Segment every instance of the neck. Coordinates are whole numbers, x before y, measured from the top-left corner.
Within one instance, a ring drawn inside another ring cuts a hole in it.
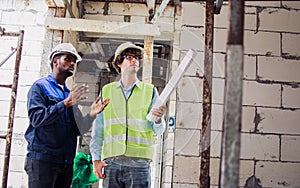
[[[58,83],[59,84],[64,85],[67,78],[64,77],[64,76],[54,72],[52,72],[52,75]]]
[[[127,89],[128,89],[136,82],[137,78],[136,74],[121,74],[121,82],[124,88]]]

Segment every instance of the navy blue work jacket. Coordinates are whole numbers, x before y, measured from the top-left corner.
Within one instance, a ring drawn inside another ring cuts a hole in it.
[[[46,77],[38,80],[33,84],[28,93],[28,103],[27,103],[29,122],[29,126],[26,131],[25,138],[28,142],[27,151],[28,149],[27,157],[48,162],[62,164],[72,164],[75,156],[77,144],[77,136],[87,131],[92,125],[94,119],[89,117],[89,115],[83,116],[77,106],[66,108],[65,109],[63,100],[67,98],[70,92],[70,90],[65,86],[61,87],[53,77],[51,74]]]

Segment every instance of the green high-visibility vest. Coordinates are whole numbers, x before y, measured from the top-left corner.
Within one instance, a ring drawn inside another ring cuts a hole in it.
[[[154,133],[150,123],[146,118],[152,101],[154,85],[140,82],[140,87],[134,86],[133,90],[129,98],[126,100],[121,87],[116,86],[117,82],[113,82],[104,86],[102,90],[102,99],[110,98],[110,102],[103,112],[104,116],[104,126],[103,149],[102,153],[103,159],[122,155],[130,157],[146,158],[152,160],[153,154]]]

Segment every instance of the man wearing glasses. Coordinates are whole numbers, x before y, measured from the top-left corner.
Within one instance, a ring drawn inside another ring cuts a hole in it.
[[[120,45],[117,49],[114,56],[113,65],[117,71],[121,76],[119,81],[110,83],[103,87],[100,96],[102,100],[109,98],[111,101],[107,106],[103,113],[98,114],[93,127],[90,149],[92,157],[95,175],[99,178],[103,178],[103,188],[150,188],[150,162],[152,161],[153,153],[154,134],[162,135],[165,129],[165,121],[163,117],[164,107],[162,106],[156,109],[151,108],[158,96],[157,90],[153,85],[138,81],[137,74],[143,54],[144,49],[129,42],[127,42]],[[151,122],[146,119],[147,114],[151,111],[155,117],[155,121]]]

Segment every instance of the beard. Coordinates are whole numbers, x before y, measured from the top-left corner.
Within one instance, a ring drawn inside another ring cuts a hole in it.
[[[62,76],[63,74],[65,78],[69,77],[73,75],[73,71],[72,71],[69,69],[64,69],[60,67],[59,68],[59,72],[60,72]]]

